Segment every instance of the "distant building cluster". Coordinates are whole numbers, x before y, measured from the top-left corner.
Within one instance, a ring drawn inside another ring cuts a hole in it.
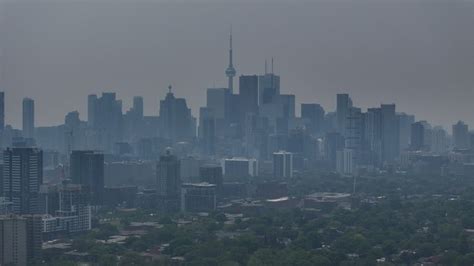
[[[336,110],[327,111],[317,103],[301,103],[300,116],[296,116],[295,95],[282,93],[279,76],[274,73],[272,59],[271,70],[259,75],[242,75],[238,77],[238,90],[234,89],[234,78],[237,72],[234,67],[231,35],[229,54],[229,65],[225,71],[228,83],[226,88],[208,88],[206,106],[199,108],[199,120],[194,117],[184,98],[177,98],[170,87],[159,104],[159,114],[151,116],[145,115],[143,97],[134,97],[132,107],[125,113],[116,93],[108,92],[87,97],[87,121],[83,121],[77,111],[69,112],[60,126],[35,127],[35,101],[29,98],[23,100],[23,121],[21,130],[5,124],[5,93],[0,91],[0,146],[3,150],[0,181],[0,265],[27,265],[40,257],[42,240],[91,230],[94,211],[104,206],[128,208],[154,208],[162,212],[184,212],[195,213],[215,211],[221,199],[240,200],[239,207],[253,205],[241,200],[250,194],[249,184],[258,177],[272,178],[276,183],[258,184],[252,193],[265,197],[280,198],[266,202],[272,206],[288,203],[286,183],[306,171],[333,172],[348,176],[384,171],[401,170],[424,174],[474,174],[474,134],[464,122],[460,121],[453,125],[450,135],[445,129],[400,111],[391,103],[363,110],[355,105],[349,94],[336,94]],[[346,201],[347,195],[318,195],[305,198],[304,204],[310,206],[328,205]]]

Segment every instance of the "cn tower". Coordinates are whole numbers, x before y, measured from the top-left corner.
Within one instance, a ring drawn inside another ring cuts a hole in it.
[[[230,32],[229,45],[229,64],[225,72],[225,73],[228,78],[228,89],[229,89],[231,94],[233,94],[233,79],[236,74],[236,71],[234,67],[233,66],[233,61],[232,42],[232,28]]]

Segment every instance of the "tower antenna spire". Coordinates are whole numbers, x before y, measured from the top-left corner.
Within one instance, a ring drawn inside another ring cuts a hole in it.
[[[265,59],[265,74],[268,74],[267,69],[267,59]]]
[[[232,23],[230,26],[230,50],[232,50]]]
[[[271,61],[271,73],[274,74],[274,59],[272,56]]]
[[[225,72],[225,73],[228,78],[228,90],[229,88],[231,95],[233,92],[233,78],[236,74],[236,71],[234,67],[233,66],[233,58],[232,39],[232,25],[230,25],[229,44],[229,64]]]

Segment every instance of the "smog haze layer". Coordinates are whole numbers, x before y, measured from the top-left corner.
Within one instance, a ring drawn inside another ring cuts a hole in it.
[[[381,103],[397,103],[397,109],[416,115],[417,120],[423,119],[448,127],[460,119],[473,124],[474,48],[474,3],[469,1],[367,1],[275,2],[267,1],[252,3],[245,1],[205,2],[183,1],[179,3],[145,1],[141,2],[43,1],[0,1],[1,90],[6,92],[6,121],[18,128],[21,123],[21,98],[30,97],[36,100],[37,126],[63,123],[65,113],[77,109],[84,120],[87,116],[87,95],[107,91],[117,92],[119,98],[124,101],[124,109],[129,108],[133,95],[145,96],[145,115],[158,114],[158,101],[165,96],[168,84],[172,84],[176,95],[185,98],[196,116],[199,107],[205,105],[205,88],[226,86],[225,69],[227,65],[228,33],[232,23],[234,40],[234,63],[238,75],[264,73],[264,60],[275,57],[275,73],[281,75],[282,93],[294,93],[298,102],[319,102],[328,111],[334,110],[336,93],[349,92],[356,105],[363,107],[377,106]]]

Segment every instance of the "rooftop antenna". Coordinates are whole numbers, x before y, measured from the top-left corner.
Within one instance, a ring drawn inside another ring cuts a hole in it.
[[[272,56],[271,61],[271,86],[272,90],[275,90],[274,85],[274,59]]]
[[[271,73],[274,74],[274,59],[272,56],[271,61]]]
[[[265,75],[268,74],[267,69],[267,59],[265,59]]]
[[[172,87],[170,84],[168,87],[169,93],[171,93]]]

